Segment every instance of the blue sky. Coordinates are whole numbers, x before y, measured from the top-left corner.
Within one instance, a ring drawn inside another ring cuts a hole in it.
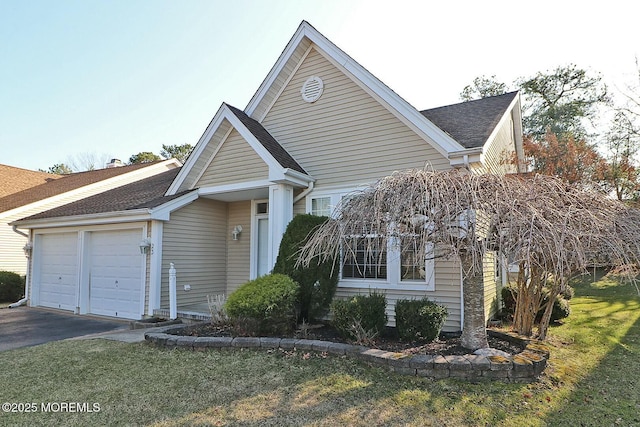
[[[640,56],[637,28],[638,7],[629,2],[615,0],[588,7],[584,2],[539,1],[535,2],[490,1],[432,2],[428,1],[324,0],[142,1],[0,0],[0,163],[30,169],[43,169],[84,152],[127,160],[133,154],[143,151],[159,152],[163,144],[195,144],[222,102],[244,108],[304,18],[331,40],[419,110],[459,102],[459,92],[478,75],[493,75],[505,82],[570,63],[602,73],[613,88],[632,82],[635,56]]]

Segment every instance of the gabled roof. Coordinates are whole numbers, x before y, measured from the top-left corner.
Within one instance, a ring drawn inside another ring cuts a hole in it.
[[[184,192],[171,196],[163,196],[167,189],[178,173],[179,167],[171,170],[98,194],[19,220],[26,221],[95,214],[117,212],[138,209],[152,209],[181,196],[188,192]]]
[[[313,180],[295,160],[273,137],[262,125],[237,108],[223,103],[199,140],[174,182],[167,191],[167,195],[174,194],[181,189],[191,189],[216,155],[217,149],[210,153],[206,153],[216,131],[226,123],[231,125],[243,138],[266,164],[269,168],[269,179],[275,181],[291,179],[295,181],[307,183]],[[201,156],[205,156],[209,159],[196,166]],[[186,180],[186,186],[182,186]]]
[[[306,174],[306,172],[297,162],[275,139],[261,124],[239,109],[228,104],[225,104],[238,118],[273,157],[282,167],[294,170],[301,173]]]
[[[51,174],[49,173],[24,169],[7,165],[0,164],[0,199],[23,190],[37,186],[63,177],[63,175]]]
[[[312,44],[323,52],[334,65],[353,78],[356,83],[375,98],[379,100],[388,110],[411,128],[444,156],[448,157],[449,153],[463,150],[464,147],[424,116],[414,107],[378,79],[314,28],[307,21],[302,21],[296,32],[261,85],[245,108],[246,114],[260,121],[268,109],[267,105],[271,105],[290,75],[294,73],[299,56]]]
[[[467,149],[483,147],[487,140],[517,96],[519,92],[511,92],[505,94],[421,111],[423,115]]]
[[[154,165],[163,161],[147,163],[82,172],[65,175],[58,179],[30,188],[21,191],[2,198],[0,198],[0,213],[68,192],[101,181]]]

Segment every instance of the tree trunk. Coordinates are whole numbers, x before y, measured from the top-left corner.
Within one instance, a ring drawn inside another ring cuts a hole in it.
[[[466,348],[473,351],[482,348],[488,348],[488,345],[485,322],[484,295],[484,286],[482,269],[480,269],[480,273],[468,276],[466,273],[463,278],[463,313],[464,319],[461,340],[461,345]],[[469,257],[462,253],[461,258],[463,271],[467,272],[472,270],[470,263],[473,261]]]
[[[551,290],[548,299],[547,305],[544,312],[538,327],[538,334],[537,338],[540,340],[546,340],[546,337],[549,326],[554,304],[556,298],[559,293],[559,286],[554,286]]]

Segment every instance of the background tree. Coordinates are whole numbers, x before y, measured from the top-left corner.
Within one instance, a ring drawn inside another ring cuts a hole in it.
[[[90,152],[84,152],[71,156],[69,156],[66,163],[75,172],[90,171],[105,168],[107,164],[113,157],[112,155],[104,153]]]
[[[161,158],[157,155],[151,152],[140,152],[140,153],[132,155],[129,159],[129,164],[138,164],[154,162],[154,161],[161,160]]]
[[[638,200],[640,185],[638,181],[639,175],[637,165],[637,156],[640,146],[640,133],[637,132],[634,124],[629,116],[624,112],[618,111],[612,121],[611,126],[604,139],[607,163],[604,180],[606,190],[613,192],[618,200]]]
[[[495,74],[490,77],[482,76],[474,78],[473,83],[466,86],[460,94],[460,99],[463,101],[470,101],[475,99],[484,98],[492,96],[502,95],[508,91],[508,87],[505,83],[497,82]]]
[[[193,146],[189,144],[175,145],[167,145],[163,144],[160,154],[164,159],[174,158],[184,164],[187,158],[193,149]]]
[[[63,163],[58,163],[48,168],[46,172],[54,174],[64,175],[73,173],[73,170],[67,165]]]
[[[532,171],[537,173],[559,177],[571,183],[586,182],[602,182],[607,175],[607,165],[604,158],[600,155],[594,146],[589,144],[583,139],[577,140],[571,135],[567,135],[564,140],[560,140],[556,134],[547,131],[543,139],[535,139],[530,136],[525,136],[523,143],[524,151]]]
[[[567,66],[561,66],[550,72],[544,73],[537,73],[534,77],[518,82],[525,99],[523,124],[526,134],[535,139],[542,139],[549,131],[557,136],[561,142],[570,136],[578,140],[587,138],[589,134],[584,122],[593,120],[598,111],[598,107],[611,104],[607,86],[603,83],[601,75],[597,74],[592,75],[572,64]]]

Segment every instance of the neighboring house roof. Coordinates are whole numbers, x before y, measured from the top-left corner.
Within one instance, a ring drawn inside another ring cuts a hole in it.
[[[424,116],[448,134],[459,143],[467,149],[483,147],[513,101],[519,92],[511,92],[505,94],[421,111]]]
[[[0,198],[0,212],[3,212],[55,196],[92,184],[130,172],[147,167],[163,161],[154,162],[111,168],[107,168],[98,170],[69,174],[49,182]]]
[[[306,172],[296,161],[275,139],[261,124],[249,116],[243,111],[228,104],[225,104],[238,118],[274,158],[283,168],[288,168],[306,174]]]
[[[83,199],[25,218],[19,221],[64,217],[124,211],[136,209],[152,209],[181,196],[189,191],[170,196],[163,196],[167,189],[178,173],[179,167],[138,181]]]
[[[3,198],[7,196],[63,177],[63,175],[54,174],[43,172],[24,169],[7,165],[0,164],[0,198]]]

